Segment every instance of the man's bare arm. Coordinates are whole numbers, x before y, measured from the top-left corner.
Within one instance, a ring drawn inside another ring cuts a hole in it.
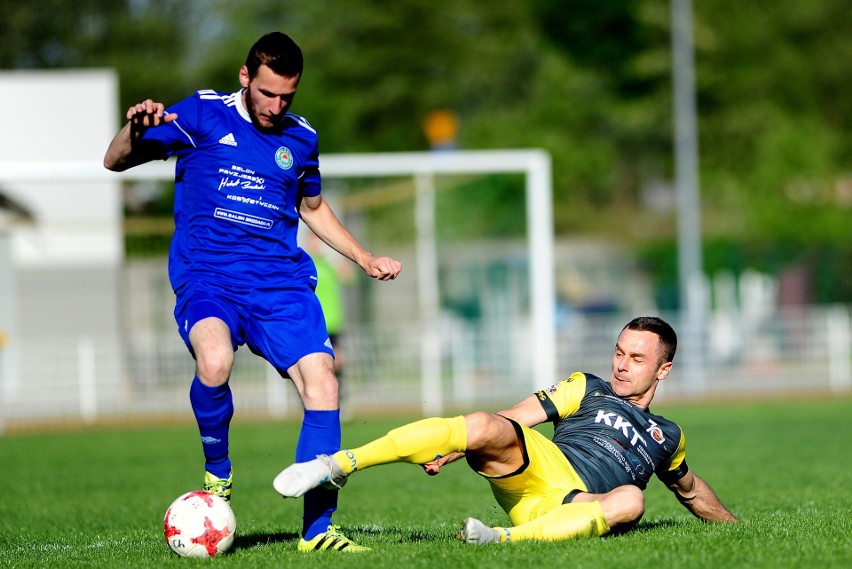
[[[161,145],[157,143],[146,144],[142,137],[146,130],[172,121],[178,117],[176,113],[164,114],[165,106],[149,99],[129,108],[126,114],[128,121],[116,135],[111,142],[105,155],[103,164],[107,169],[119,172],[149,161],[164,158],[165,154]]]
[[[674,492],[677,498],[693,515],[707,522],[727,522],[732,523],[737,521],[736,517],[724,506],[710,486],[702,479],[689,471],[677,481],[670,485],[670,489]]]

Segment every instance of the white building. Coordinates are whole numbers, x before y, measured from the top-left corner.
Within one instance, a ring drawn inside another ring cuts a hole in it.
[[[65,383],[73,381],[83,415],[94,415],[101,392],[108,393],[121,376],[119,299],[117,283],[123,258],[122,202],[118,179],[100,171],[104,152],[118,127],[118,81],[114,72],[105,70],[21,71],[0,73],[0,106],[4,128],[0,141],[0,194],[30,213],[28,221],[8,211],[0,214],[0,392],[2,414],[10,416],[35,406],[45,412],[56,398],[43,396]],[[84,167],[85,172],[64,171],[69,163]],[[76,358],[51,357],[50,354],[76,354]],[[68,361],[77,361],[76,369],[68,369]],[[98,397],[93,396],[97,380]]]

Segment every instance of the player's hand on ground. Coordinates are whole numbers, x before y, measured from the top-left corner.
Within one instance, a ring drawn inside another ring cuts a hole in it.
[[[401,263],[389,257],[373,257],[368,264],[366,271],[370,276],[379,280],[386,281],[395,279],[402,269]]]
[[[447,455],[439,457],[434,460],[421,465],[425,473],[431,476],[434,476],[440,473],[441,467],[456,460],[463,457],[464,453],[455,452]]]

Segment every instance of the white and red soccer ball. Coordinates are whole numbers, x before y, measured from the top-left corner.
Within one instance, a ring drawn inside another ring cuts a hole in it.
[[[169,507],[163,520],[164,535],[169,547],[180,556],[205,558],[219,555],[229,550],[233,543],[236,527],[236,521],[233,511],[227,502],[220,497],[203,491],[193,491],[179,496]]]

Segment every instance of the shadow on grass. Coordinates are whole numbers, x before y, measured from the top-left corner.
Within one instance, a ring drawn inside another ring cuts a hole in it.
[[[300,538],[300,534],[292,532],[275,532],[273,533],[263,532],[244,535],[238,533],[235,537],[233,547],[235,550],[240,549],[250,549],[259,546],[275,543],[296,541]]]
[[[641,521],[631,529],[624,530],[621,534],[629,532],[630,533],[643,533],[654,532],[663,529],[669,529],[677,527],[683,527],[685,521],[676,519],[658,519],[651,521]],[[619,535],[619,532],[615,532],[610,535]]]
[[[361,525],[348,528],[353,532],[376,536],[382,536],[382,539],[389,543],[417,543],[440,542],[452,538],[452,532],[440,530],[428,529],[396,527],[384,527],[376,525]]]
[[[445,528],[441,530],[423,530],[415,528],[384,527],[379,525],[354,525],[344,529],[344,533],[380,536],[386,544],[401,544],[454,542],[454,532]],[[246,535],[238,534],[235,538],[233,546],[234,550],[246,550],[277,543],[297,542],[301,536],[296,532],[259,532]],[[676,519],[658,519],[650,521],[642,521],[632,529],[608,534],[604,539],[616,537],[627,534],[646,534],[680,527],[684,526],[684,521]]]

